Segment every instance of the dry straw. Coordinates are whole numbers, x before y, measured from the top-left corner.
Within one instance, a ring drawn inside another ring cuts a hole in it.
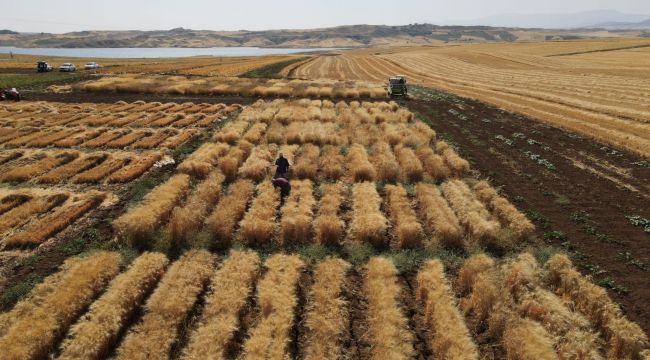
[[[352,214],[352,220],[350,226],[350,232],[355,241],[360,242],[367,242],[378,247],[386,246],[388,242],[386,234],[388,227],[388,221],[384,216],[380,209],[381,203],[381,199],[377,191],[374,183],[368,182],[354,184],[352,190],[352,199],[353,203]]]
[[[461,248],[465,246],[463,239],[463,230],[455,213],[452,211],[447,202],[442,196],[438,188],[434,185],[419,182],[416,186],[416,198],[418,206],[420,218],[427,233],[434,236],[436,240],[446,246]]]
[[[294,173],[298,178],[303,179],[310,179],[315,180],[318,169],[318,165],[320,153],[319,147],[311,144],[305,144],[302,149],[294,168]]]
[[[258,146],[253,149],[251,154],[239,169],[238,172],[240,176],[259,182],[267,176],[273,159],[273,154],[268,146]]]
[[[159,359],[168,358],[172,346],[176,340],[179,330],[213,272],[213,260],[211,254],[202,250],[192,250],[185,254],[178,260],[172,264],[147,302],[144,308],[144,314],[140,322],[130,330],[117,350],[117,359]]]
[[[340,148],[330,145],[326,145],[323,150],[323,154],[320,158],[320,168],[322,176],[325,180],[336,181],[340,179],[344,172],[343,164],[345,163],[345,158],[340,152]]]
[[[408,182],[413,183],[421,180],[423,175],[423,169],[422,164],[411,148],[400,145],[395,147],[395,154],[399,162],[402,172],[402,178]]]
[[[348,167],[353,179],[355,182],[372,181],[376,178],[376,173],[375,169],[369,161],[368,159],[368,155],[364,146],[356,143],[350,146],[347,157]]]
[[[193,153],[176,168],[179,172],[194,176],[195,177],[203,178],[209,174],[214,168],[220,158],[228,153],[230,146],[224,143],[204,143],[200,148]]]
[[[257,185],[257,195],[240,224],[240,233],[244,241],[251,245],[261,245],[268,244],[274,235],[275,231],[275,220],[276,212],[280,204],[280,193],[273,186],[271,182],[265,182]]]
[[[392,223],[392,229],[399,248],[416,248],[421,246],[424,235],[423,229],[416,216],[415,212],[411,207],[409,199],[405,190],[401,185],[386,185],[385,188],[387,209]]]
[[[241,315],[245,311],[247,303],[252,292],[254,283],[257,277],[259,262],[259,258],[255,252],[249,251],[232,251],[221,267],[215,274],[211,281],[210,291],[206,297],[205,304],[196,328],[189,337],[189,343],[181,358],[186,360],[195,359],[225,359],[228,351],[231,347],[236,331],[239,327]]]
[[[21,204],[6,212],[0,216],[0,233],[3,233],[12,228],[23,224],[28,221],[32,217],[44,213],[61,204],[67,200],[69,196],[67,193],[58,193],[60,194],[44,195],[35,197]]]
[[[377,180],[385,182],[393,183],[397,181],[400,175],[400,168],[398,162],[393,153],[389,144],[383,141],[379,141],[372,145],[372,155],[371,159],[377,173]]]
[[[184,174],[179,174],[173,176],[163,184],[155,188],[144,197],[141,203],[135,207],[131,208],[124,214],[114,221],[113,225],[119,235],[129,243],[143,245],[142,242],[146,241],[155,231],[165,221],[176,204],[178,204],[185,195],[189,187],[189,176]]]
[[[442,156],[436,154],[430,147],[426,147],[422,146],[416,150],[416,154],[422,163],[424,171],[435,181],[441,181],[446,179],[450,177],[452,173],[450,168],[446,164]]]
[[[280,222],[281,230],[281,239],[283,244],[298,243],[307,243],[312,241],[312,233],[313,209],[316,202],[313,195],[312,184],[311,180],[301,180],[299,181],[294,181],[291,193],[285,202],[281,210],[282,217]]]
[[[343,201],[344,195],[346,189],[342,183],[334,184],[321,184],[321,191],[322,195],[318,207],[318,214],[315,219],[314,224],[315,236],[318,243],[326,245],[335,245],[340,243],[343,237],[345,223],[339,215],[339,210]]]
[[[408,321],[399,306],[398,300],[401,292],[397,279],[397,270],[392,262],[385,258],[374,257],[368,263],[363,285],[364,292],[368,303],[367,307],[368,339],[371,345],[371,354],[373,359],[409,359],[414,355],[413,336],[408,327]]]
[[[495,189],[490,186],[486,181],[480,181],[474,187],[474,191],[478,199],[486,205],[499,220],[501,224],[513,231],[517,238],[521,239],[529,235],[534,232],[535,227],[525,215],[520,212],[506,199],[498,194]]]
[[[220,249],[229,247],[232,241],[236,225],[243,217],[246,210],[246,206],[254,191],[254,184],[248,180],[239,180],[229,186],[226,194],[210,215],[206,219],[206,227],[212,236],[214,246]]]
[[[118,272],[120,257],[118,253],[99,251],[81,260],[75,260],[73,264],[65,266],[62,274],[53,276],[53,285],[40,287],[38,295],[27,299],[25,303],[19,307],[20,312],[8,319],[12,323],[5,327],[5,332],[0,341],[0,349],[2,349],[2,358],[9,360],[13,359],[20,360],[26,359],[45,358],[52,349],[58,337],[63,335],[70,325],[88,306]],[[49,287],[48,291],[43,291],[45,287]],[[48,277],[44,283],[50,282]]]
[[[438,260],[431,260],[424,264],[417,276],[416,298],[420,306],[424,307],[424,321],[432,331],[428,333],[427,340],[437,358],[447,359],[478,359],[479,355],[477,347],[473,341],[465,324],[464,318],[458,310],[452,289],[445,276],[442,263]]]
[[[81,358],[98,359],[106,355],[131,316],[143,302],[145,297],[156,284],[162,275],[168,260],[162,253],[145,253],[133,261],[127,270],[112,281],[107,290],[99,299],[92,304],[88,311],[70,330],[66,339],[63,344],[60,359],[77,359]]]
[[[294,322],[294,312],[298,302],[297,287],[304,264],[297,256],[278,254],[272,256],[265,262],[265,266],[268,270],[257,286],[257,292],[256,296],[259,313],[254,326],[249,330],[248,337],[244,344],[241,359],[284,359],[289,357],[289,347],[291,339],[291,332]]]
[[[340,359],[344,352],[344,345],[341,340],[348,326],[347,302],[342,295],[346,274],[351,265],[342,260],[329,258],[320,262],[314,269],[314,281],[308,297],[304,325],[307,330],[307,338],[304,346],[304,359],[308,360],[331,359]]]

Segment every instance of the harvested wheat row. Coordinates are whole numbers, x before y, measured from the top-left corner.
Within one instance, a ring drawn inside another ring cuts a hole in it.
[[[42,218],[35,220],[19,232],[15,233],[5,240],[5,244],[10,247],[14,246],[37,245],[46,241],[49,237],[62,230],[89,211],[97,206],[104,200],[106,195],[103,193],[90,193],[79,196],[74,196],[56,210]]]
[[[218,201],[221,193],[221,187],[226,178],[216,169],[203,181],[197,185],[193,192],[189,195],[187,200],[183,206],[178,206],[172,211],[168,225],[169,232],[173,240],[177,243],[183,243],[200,231],[206,216]]]
[[[400,185],[386,185],[385,188],[387,209],[392,223],[392,229],[397,242],[396,246],[403,249],[421,247],[424,233],[422,226],[419,222],[415,213],[411,206],[410,202],[405,189]]]
[[[303,179],[310,179],[315,180],[318,169],[318,165],[320,154],[320,148],[312,144],[305,144],[302,148],[301,152],[296,163],[294,167],[294,173],[298,178]]]
[[[59,193],[59,194],[39,196],[31,199],[12,209],[6,212],[0,216],[0,234],[1,234],[12,228],[19,226],[30,220],[34,216],[47,212],[60,205],[68,199],[69,195],[65,193]]]
[[[355,241],[360,242],[368,242],[375,246],[380,247],[387,245],[388,241],[386,234],[388,227],[388,221],[381,211],[381,198],[377,192],[375,184],[370,182],[354,183],[352,190],[352,199],[353,203],[352,214],[352,220],[350,226],[350,232]]]
[[[173,149],[183,144],[188,141],[198,133],[198,130],[194,129],[185,129],[174,135],[170,131],[169,137],[165,138],[163,142],[158,147],[163,148]],[[157,142],[156,145],[152,145],[144,148],[151,148],[157,145]]]
[[[253,183],[249,180],[238,180],[229,186],[226,194],[208,217],[205,224],[213,239],[214,246],[220,249],[230,247],[237,223],[242,219],[246,210],[246,206],[255,189]]]
[[[211,254],[203,250],[190,250],[170,266],[144,307],[144,314],[140,322],[130,330],[117,350],[117,359],[165,359],[169,357],[172,346],[176,340],[179,330],[213,272],[213,259]]]
[[[20,182],[27,181],[37,176],[45,173],[55,168],[74,160],[79,156],[79,152],[64,152],[56,154],[45,154],[43,158],[35,161],[34,162],[23,166],[15,167],[3,173],[0,177],[0,182]]]
[[[377,180],[385,182],[393,183],[397,182],[400,175],[400,168],[398,162],[393,153],[389,144],[383,141],[378,141],[372,145],[372,153],[371,160],[377,172]]]
[[[373,359],[392,359],[396,360],[403,359],[409,359],[414,355],[413,342],[413,335],[408,327],[408,321],[399,306],[399,298],[401,290],[397,282],[397,270],[392,262],[386,258],[374,257],[368,263],[363,285],[364,293],[368,303],[367,309],[368,339],[371,345],[371,355]]]
[[[274,187],[271,182],[266,181],[257,186],[257,195],[253,201],[248,211],[240,223],[240,233],[244,241],[250,245],[261,245],[268,244],[271,240],[275,232],[275,222],[276,212],[280,204],[280,193]]]
[[[97,137],[108,130],[105,128],[98,128],[96,129],[88,129],[80,133],[65,138],[54,142],[54,146],[59,147],[63,147],[63,148],[75,146]]]
[[[259,262],[259,256],[253,251],[231,251],[229,256],[211,280],[210,292],[206,297],[205,304],[196,328],[189,337],[189,343],[181,358],[186,360],[195,359],[225,359],[236,332],[240,324],[240,317],[246,308],[247,302],[252,293],[254,283],[257,277]]]
[[[423,173],[423,169],[422,164],[412,149],[398,144],[395,148],[395,154],[399,162],[402,172],[402,178],[408,182],[416,182],[422,180]]]
[[[125,214],[114,220],[113,225],[120,237],[125,240],[130,244],[135,244],[146,240],[166,219],[175,206],[185,195],[189,187],[189,176],[184,174],[179,174],[173,176],[163,184],[156,187],[144,197],[141,203],[130,209]]]
[[[213,136],[214,141],[227,143],[233,145],[240,139],[246,130],[249,126],[249,122],[245,120],[239,120],[231,122]],[[243,115],[240,115],[240,118],[243,118]]]
[[[267,123],[256,123],[240,138],[254,144],[258,144],[264,135],[267,128]]]
[[[463,317],[459,311],[450,285],[445,277],[443,265],[439,260],[431,260],[424,264],[417,276],[416,298],[420,306],[424,308],[424,321],[429,329],[427,340],[437,358],[450,359],[478,359],[479,355],[476,344],[472,340]]]
[[[416,186],[416,197],[418,204],[419,214],[427,233],[434,236],[440,242],[445,246],[462,248],[464,245],[462,237],[463,232],[458,219],[445,200],[436,186],[424,183],[418,183]]]
[[[152,135],[144,138],[132,144],[130,148],[137,149],[150,149],[156,147],[156,146],[163,147],[161,143],[167,140],[171,136],[183,134],[188,134],[191,130],[185,130],[179,133],[175,130],[166,129],[162,129],[157,131]],[[169,145],[164,147],[170,147]]]
[[[83,183],[96,183],[122,168],[132,160],[132,153],[114,153],[109,155],[107,159],[98,165],[77,175],[71,181],[78,184]]]
[[[153,166],[157,162],[162,158],[162,154],[157,152],[141,155],[135,161],[131,161],[128,165],[111,174],[106,180],[110,183],[125,183],[133,180],[139,177]]]
[[[495,189],[490,186],[486,181],[482,181],[474,185],[474,191],[477,197],[500,221],[503,225],[513,231],[517,238],[521,239],[529,235],[534,232],[535,228],[528,218],[514,207],[509,201],[498,194]]]
[[[48,146],[57,141],[65,138],[79,131],[79,129],[63,129],[63,130],[51,132],[33,140],[26,143],[24,146],[33,147],[44,147]]]
[[[141,131],[133,131],[120,137],[105,144],[106,147],[110,148],[114,148],[121,149],[130,145],[141,139],[151,135],[154,133],[150,130],[143,130]]]
[[[130,130],[120,129],[115,130],[107,131],[96,137],[88,140],[78,146],[88,148],[93,148],[100,147],[105,145],[109,142],[114,140],[127,134],[131,131]]]
[[[280,223],[282,244],[299,243],[312,243],[312,231],[313,209],[316,202],[313,195],[312,184],[311,180],[301,180],[295,181],[291,193],[286,200],[281,210],[282,217]]]
[[[256,181],[262,181],[267,175],[273,159],[273,155],[271,149],[267,146],[258,146],[253,149],[251,154],[239,169],[238,172],[241,176]]]
[[[32,197],[26,194],[14,193],[15,194],[10,194],[6,196],[2,197],[2,200],[0,200],[0,215],[1,215],[11,210],[16,207],[21,205],[31,199]]]
[[[356,143],[350,146],[347,157],[348,168],[352,175],[352,177],[355,182],[372,181],[376,178],[376,171],[368,159],[368,155],[364,146],[360,144]]]
[[[318,214],[315,219],[314,226],[316,240],[319,244],[328,245],[335,245],[340,243],[344,234],[345,223],[339,215],[339,210],[343,201],[345,188],[341,182],[334,184],[321,184],[321,191],[322,195],[318,207]]]
[[[285,359],[289,357],[288,349],[291,339],[290,334],[294,324],[294,312],[298,302],[297,293],[297,287],[304,264],[297,256],[278,254],[272,256],[265,262],[265,266],[268,270],[257,286],[256,302],[260,311],[255,324],[249,331],[248,337],[244,344],[241,359]]]
[[[452,172],[446,164],[444,160],[441,156],[437,154],[429,147],[423,147],[416,149],[416,154],[422,163],[424,171],[435,181],[441,181],[446,179],[450,177]]]
[[[4,152],[0,153],[0,165],[4,164],[19,158],[23,155],[23,151],[11,151],[7,152]]]
[[[75,260],[74,264],[66,268],[59,278],[55,275],[56,288],[52,289],[42,296],[31,298],[40,302],[31,307],[21,306],[23,312],[14,319],[4,335],[0,340],[0,349],[2,349],[2,358],[7,360],[14,359],[19,360],[41,358],[45,358],[51,350],[57,338],[65,333],[69,326],[103,289],[106,285],[118,272],[121,258],[118,253],[100,251],[80,260]]]
[[[37,182],[42,183],[53,184],[58,183],[71,178],[77,174],[86,171],[91,168],[96,166],[101,162],[105,160],[107,156],[106,154],[92,154],[88,155],[84,155],[43,175],[37,179]]]
[[[589,320],[605,337],[607,341],[607,353],[609,358],[633,358],[638,356],[641,351],[650,345],[647,335],[637,324],[630,321],[624,316],[619,306],[611,300],[604,289],[592,283],[578,272],[567,257],[563,255],[554,255],[547,264],[549,271],[548,275],[550,284],[556,288],[556,292],[561,296],[571,299],[578,311],[585,315]]]
[[[145,253],[133,261],[127,270],[112,281],[107,290],[99,299],[92,304],[88,311],[70,330],[62,346],[60,359],[99,359],[106,355],[116,340],[120,331],[126,324],[129,318],[143,302],[145,297],[156,284],[163,274],[168,261],[164,254],[156,253]]]
[[[307,331],[303,358],[307,360],[332,359],[341,359],[344,351],[344,345],[341,340],[348,326],[347,301],[341,297],[347,272],[351,265],[340,259],[329,258],[322,261],[314,268],[314,282],[308,296],[304,325]]]
[[[447,201],[456,214],[460,222],[471,236],[476,240],[482,241],[496,238],[500,228],[498,223],[492,220],[489,213],[482,204],[478,201],[465,183],[459,180],[450,180],[442,184],[442,190]]]
[[[320,158],[320,162],[319,166],[321,171],[322,177],[326,180],[332,181],[336,181],[340,179],[344,172],[343,164],[345,163],[345,157],[341,153],[339,148],[331,145],[326,145],[323,150],[323,154]]]
[[[199,149],[194,152],[178,166],[177,171],[199,178],[203,178],[209,174],[217,164],[219,159],[228,153],[230,146],[224,143],[204,143]]]

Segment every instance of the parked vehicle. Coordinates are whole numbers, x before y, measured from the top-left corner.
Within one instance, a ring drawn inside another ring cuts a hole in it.
[[[37,64],[37,72],[48,72],[53,70],[52,66],[47,62],[43,61],[38,61]]]
[[[88,62],[90,63],[86,63],[84,67],[85,70],[91,70],[98,69],[100,65],[95,62]]]
[[[65,63],[60,65],[59,70],[61,72],[75,72],[76,70],[76,68],[74,64],[70,63]]]
[[[15,88],[11,88],[9,89],[4,89],[0,91],[0,100],[9,100],[20,101],[21,97],[19,91]]]
[[[406,81],[406,76],[402,75],[397,75],[393,77],[390,77],[387,88],[388,92],[391,97],[398,96],[402,96],[406,97],[408,92]]]

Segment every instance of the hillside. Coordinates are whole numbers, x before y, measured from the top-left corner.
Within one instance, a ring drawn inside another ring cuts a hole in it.
[[[0,46],[76,48],[101,47],[219,47],[244,46],[269,47],[353,47],[427,44],[445,42],[487,42],[529,40],[564,39],[603,37],[638,36],[643,35],[638,31],[621,32],[574,30],[552,30],[507,28],[480,26],[440,26],[428,24],[412,24],[401,26],[371,25],[359,25],[343,26],[321,29],[250,31],[223,32],[178,28],[170,30],[144,31],[85,31],[60,34],[36,33],[18,33],[7,31],[0,33]]]

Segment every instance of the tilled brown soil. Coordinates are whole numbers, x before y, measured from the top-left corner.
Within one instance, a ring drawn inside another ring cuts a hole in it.
[[[585,137],[546,125],[536,120],[503,111],[476,101],[425,90],[417,99],[402,103],[429,123],[437,132],[439,138],[449,140],[482,176],[489,179],[494,186],[502,187],[503,193],[535,221],[539,238],[554,246],[566,249],[584,274],[592,275],[595,281],[608,289],[611,296],[620,304],[628,317],[641,325],[646,332],[650,332],[650,309],[647,305],[650,301],[650,235],[629,223],[625,216],[637,215],[650,219],[650,169],[644,159],[625,152],[608,148]]]

